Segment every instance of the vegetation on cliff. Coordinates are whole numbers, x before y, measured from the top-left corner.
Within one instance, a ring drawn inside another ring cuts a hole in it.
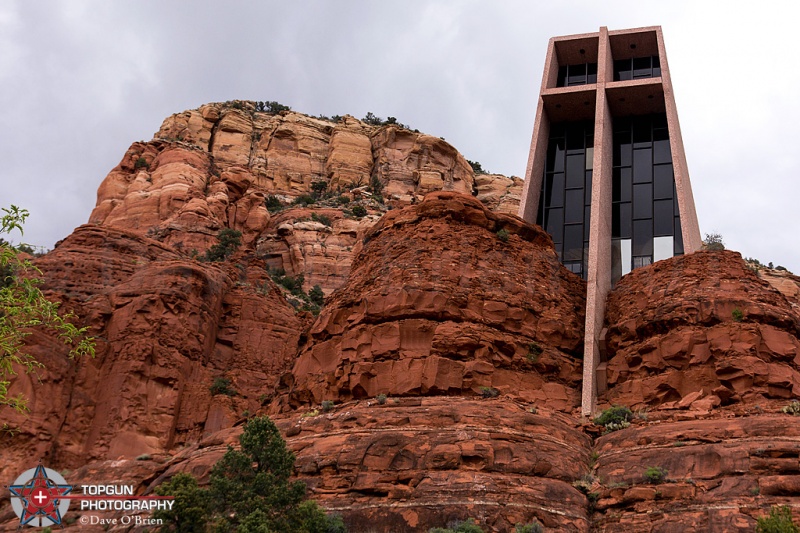
[[[156,488],[156,494],[175,496],[175,504],[171,510],[159,511],[153,515],[164,521],[163,531],[191,532],[211,531],[220,532],[236,531],[241,533],[278,532],[307,533],[343,533],[347,531],[340,516],[327,516],[316,503],[305,499],[305,483],[296,481],[289,483],[294,468],[295,456],[287,447],[278,429],[268,417],[256,417],[247,422],[239,439],[241,450],[229,446],[227,451],[211,470],[209,488],[201,489],[192,475],[182,473]]]

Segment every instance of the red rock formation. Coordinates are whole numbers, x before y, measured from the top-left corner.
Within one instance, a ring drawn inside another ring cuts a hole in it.
[[[576,358],[582,344],[584,288],[580,280],[561,267],[548,236],[539,228],[523,223],[519,218],[493,214],[470,196],[442,192],[429,195],[422,204],[386,214],[364,237],[365,244],[356,261],[347,284],[332,297],[311,331],[311,340],[294,367],[293,402],[370,398],[378,395],[479,394],[482,387],[492,387],[519,398],[566,411],[577,405],[576,386],[581,374]],[[505,243],[495,233],[504,228],[511,235]]]
[[[601,399],[607,403],[650,408],[645,421],[639,420],[632,427],[601,436],[595,443],[598,460],[595,474],[600,482],[592,486],[598,498],[594,520],[596,531],[753,531],[757,517],[767,514],[771,505],[796,504],[800,495],[800,428],[795,417],[781,412],[791,399],[800,398],[800,342],[798,338],[798,317],[785,297],[755,275],[735,252],[700,252],[663,261],[625,276],[608,298],[608,390]],[[647,483],[645,472],[650,467],[666,470],[664,484]]]
[[[68,364],[63,345],[40,332],[30,344],[30,352],[46,365],[40,376],[22,375],[14,382],[12,393],[21,392],[30,398],[31,417],[4,412],[4,420],[20,430],[17,436],[2,435],[5,449],[0,464],[0,476],[4,479],[34,458],[69,469],[95,459],[128,458],[165,451],[198,436],[231,426],[244,410],[254,411],[272,392],[279,376],[291,368],[303,324],[267,276],[262,262],[241,259],[241,266],[202,263],[185,259],[161,243],[133,233],[104,227],[82,226],[38,262],[49,295],[59,297],[89,325],[97,339],[97,356]],[[217,376],[229,379],[237,396],[212,395],[209,388]]]
[[[420,200],[430,191],[443,190],[471,193],[475,184],[472,168],[458,151],[443,140],[394,125],[371,126],[346,115],[337,123],[292,112],[274,114],[256,111],[252,101],[233,104],[208,104],[167,118],[150,143],[134,143],[98,189],[97,203],[89,222],[143,233],[187,254],[195,250],[201,254],[213,244],[220,229],[227,227],[242,231],[244,244],[257,247],[271,259],[270,264],[293,275],[304,274],[307,289],[319,283],[327,295],[341,285],[346,277],[356,231],[363,232],[377,217],[363,219],[357,224],[341,216],[344,207],[328,201],[326,212],[334,210],[347,222],[335,228],[333,240],[325,229],[304,228],[301,234],[275,232],[286,219],[274,224],[264,202],[268,195],[275,195],[286,203],[311,191],[311,183],[324,182],[330,191],[351,191],[362,194],[373,178],[383,184],[383,195],[397,206]],[[522,180],[495,176],[492,184],[480,188],[482,200],[499,211],[516,214]],[[386,206],[365,202],[382,214]],[[515,180],[514,186],[503,184]]]

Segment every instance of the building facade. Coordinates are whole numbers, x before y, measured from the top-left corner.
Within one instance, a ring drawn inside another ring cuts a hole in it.
[[[597,392],[605,387],[605,366],[601,358],[601,341],[606,296],[620,277],[651,262],[698,250],[702,243],[691,189],[661,28],[655,27],[610,31],[603,26],[598,33],[553,37],[549,42],[519,215],[542,226],[551,235],[563,265],[588,281],[584,356],[583,413],[589,416],[595,411]]]

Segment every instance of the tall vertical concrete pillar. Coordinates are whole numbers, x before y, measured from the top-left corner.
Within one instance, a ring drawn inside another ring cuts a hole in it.
[[[661,28],[655,27],[610,31],[603,27],[596,33],[551,38],[549,42],[519,215],[527,221],[541,224],[551,235],[564,265],[587,281],[582,410],[586,416],[595,413],[598,387],[604,385],[603,334],[606,297],[619,276],[658,260],[700,249],[701,241]]]

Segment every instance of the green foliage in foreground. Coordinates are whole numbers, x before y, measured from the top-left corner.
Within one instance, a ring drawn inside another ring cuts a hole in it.
[[[16,373],[15,367],[31,373],[44,366],[24,350],[24,339],[31,334],[31,328],[44,328],[56,334],[61,341],[70,346],[69,358],[85,355],[94,356],[95,340],[87,335],[88,327],[79,328],[69,321],[75,317],[70,313],[58,315],[58,303],[47,301],[38,286],[43,281],[35,276],[42,274],[29,260],[20,257],[20,250],[0,238],[0,407],[9,406],[21,412],[27,410],[27,400],[22,394],[9,398],[10,377]],[[29,212],[14,205],[9,208],[2,208],[3,213],[0,224],[0,234],[8,234],[16,230],[23,234],[22,226]]]
[[[794,524],[790,507],[786,506],[772,506],[769,516],[765,516],[757,519],[757,524],[756,533],[800,533],[800,528]]]
[[[156,488],[156,494],[175,496],[174,509],[155,512],[153,516],[164,521],[161,531],[192,532],[284,533],[346,533],[341,516],[328,517],[315,502],[305,499],[305,483],[288,481],[294,468],[295,455],[289,451],[276,426],[268,417],[256,417],[247,422],[239,439],[241,450],[229,446],[227,451],[211,470],[209,488],[201,489],[191,475],[182,473]]]

